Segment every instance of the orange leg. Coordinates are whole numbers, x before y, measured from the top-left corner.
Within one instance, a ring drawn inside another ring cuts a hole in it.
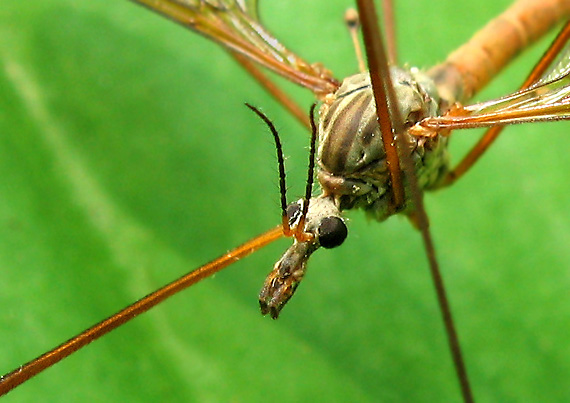
[[[275,83],[268,78],[256,65],[243,55],[235,52],[229,52],[232,56],[245,70],[249,72],[254,79],[270,94],[287,110],[305,127],[309,130],[311,130],[311,126],[308,114]]]
[[[388,58],[388,64],[392,65],[396,65],[398,61],[397,56],[397,41],[395,29],[395,20],[393,4],[393,0],[382,0],[382,11],[383,17],[382,19],[386,41],[387,54]]]

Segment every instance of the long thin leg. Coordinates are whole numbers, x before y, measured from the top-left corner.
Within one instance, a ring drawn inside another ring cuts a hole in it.
[[[390,65],[397,65],[397,48],[395,28],[395,21],[393,3],[391,0],[382,0],[382,6],[383,10],[382,17],[386,40],[388,63]],[[345,13],[345,22],[349,31],[355,52],[359,67],[359,71],[363,72],[367,71],[366,65],[362,53],[359,40],[360,18],[357,11],[350,7]]]
[[[459,163],[456,167],[447,174],[442,181],[441,186],[449,186],[455,182],[474,166],[474,165],[489,148],[497,138],[504,128],[504,126],[496,126],[489,129]],[[543,76],[546,71],[551,65],[560,52],[566,45],[570,39],[570,21],[563,28],[557,37],[533,69],[522,85],[520,89],[526,89]]]
[[[304,126],[310,131],[311,130],[311,126],[309,118],[306,112],[291,98],[276,84],[267,77],[254,63],[244,56],[234,52],[230,52],[234,59],[270,94]]]
[[[367,67],[363,57],[362,51],[359,40],[360,20],[358,13],[354,8],[348,8],[345,13],[345,23],[349,32],[353,45],[360,72],[363,73],[367,71]]]
[[[0,377],[0,397],[14,388],[99,338],[150,309],[166,299],[203,279],[208,277],[240,259],[258,250],[283,236],[282,226],[279,226],[252,239],[205,265],[172,282],[132,304],[48,352],[25,364],[5,375]]]
[[[376,14],[373,2],[365,0],[358,0],[357,3],[362,20],[363,32],[369,64],[382,137],[395,142],[392,131],[396,133],[401,133],[404,127],[398,110],[395,93],[391,83],[388,71],[388,66],[382,45],[382,40],[376,21]],[[406,153],[400,153],[406,177],[409,183],[411,197],[415,207],[413,219],[420,229],[428,258],[430,269],[446,331],[451,352],[464,401],[469,403],[474,401],[458,338],[441,274],[439,268],[429,227],[429,221],[423,203],[423,196],[417,182],[411,158],[407,157]],[[384,129],[382,123],[387,120],[388,129]]]
[[[396,65],[398,61],[397,54],[397,37],[395,29],[395,22],[396,22],[393,4],[393,0],[382,0],[383,19],[383,23],[386,39],[386,43],[388,59],[388,63],[391,65]]]
[[[366,0],[358,0],[357,4],[362,21],[362,27],[366,52],[368,60],[372,85],[377,108],[380,130],[386,154],[387,164],[391,180],[393,195],[393,203],[396,210],[403,207],[405,200],[405,194],[398,153],[396,146],[393,129],[402,125],[395,125],[393,119],[399,119],[400,113],[394,110],[397,104],[395,98],[388,101],[389,89],[385,87],[389,84],[390,76],[383,44],[377,24],[377,19],[374,5]]]

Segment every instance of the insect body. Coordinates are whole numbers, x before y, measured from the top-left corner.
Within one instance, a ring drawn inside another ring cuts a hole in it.
[[[323,105],[319,124],[318,177],[323,193],[309,203],[308,227],[318,228],[324,220],[340,217],[340,212],[348,209],[361,208],[379,222],[398,212],[414,211],[412,200],[406,200],[404,206],[398,209],[394,208],[392,191],[383,142],[380,133],[369,74],[362,73],[346,78],[329,102]],[[283,305],[289,300],[305,273],[307,260],[322,243],[321,236],[302,242],[295,242],[278,262],[267,280],[260,297],[263,313],[271,312],[275,319]],[[422,73],[393,68],[392,72],[403,120],[409,128],[428,116],[436,116],[440,105],[451,105],[456,99],[441,100],[434,82]],[[405,133],[406,152],[414,162],[420,186],[425,189],[436,185],[448,170],[447,141],[446,137],[418,138]],[[338,231],[345,232],[343,224]],[[333,245],[338,246],[345,238]]]
[[[191,40],[188,34],[126,4],[93,3],[86,9],[56,1],[39,3],[2,21],[4,26],[20,25],[2,38],[2,66],[9,101],[26,92],[13,90],[15,68],[26,66],[42,87],[40,100],[48,100],[51,121],[6,107],[12,158],[3,171],[5,189],[21,189],[25,194],[5,190],[2,199],[12,220],[3,220],[3,258],[2,373],[11,369],[174,276],[275,223],[274,188],[268,175],[258,178],[259,167],[272,164],[259,138],[263,128],[237,105],[248,99],[271,110],[271,101],[264,99],[223,56],[215,57],[210,44]],[[424,256],[407,222],[388,220],[382,227],[367,225],[359,214],[353,214],[347,246],[313,258],[310,284],[278,324],[251,315],[260,276],[273,258],[273,252],[253,257],[149,317],[132,324],[14,391],[6,401],[41,395],[58,399],[72,388],[79,395],[113,399],[248,400],[299,398],[361,399],[457,399],[457,390],[433,301],[433,294],[423,268]],[[483,397],[564,398],[568,357],[565,351],[568,285],[566,281],[568,228],[566,179],[565,125],[513,128],[466,181],[428,201],[443,266],[449,267],[449,284],[468,353],[470,368],[479,374]],[[433,65],[507,4],[472,5],[447,3],[410,14],[403,37],[413,39],[402,59],[424,66]],[[347,5],[302,3],[312,18],[306,29],[344,32],[337,19]],[[516,88],[542,50],[538,50],[495,83],[495,97]],[[313,58],[343,71],[337,50],[301,49],[313,32],[293,46]],[[104,192],[70,193],[71,173],[90,173]],[[288,4],[269,25],[295,35],[290,23],[297,21],[299,10]],[[47,160],[42,147],[55,122],[67,132],[65,147],[50,147]],[[61,169],[61,150],[71,150],[87,170]],[[303,136],[287,136],[288,152],[302,151],[306,142]],[[283,134],[300,130],[271,111]],[[25,255],[12,246],[20,237],[27,239]],[[10,38],[22,38],[22,46],[3,47]],[[471,17],[454,25],[447,22],[467,13]],[[20,2],[6,3],[6,10],[21,10]],[[423,51],[424,41],[442,45]],[[36,117],[23,126],[23,115]],[[455,18],[446,15],[455,6]]]
[[[391,198],[386,157],[375,115],[375,105],[372,95],[370,82],[367,72],[346,79],[338,91],[334,104],[323,106],[319,152],[319,162],[322,169],[318,176],[325,193],[334,194],[343,209],[361,207],[368,211],[375,219],[382,221],[393,213],[389,207]],[[393,78],[403,120],[409,128],[427,116],[436,116],[439,110],[440,98],[434,84],[425,76],[416,71],[414,76],[411,72],[393,68]],[[440,137],[426,143],[406,134],[407,152],[414,157],[421,187],[428,188],[434,185],[447,169],[447,158],[445,154],[445,141]],[[446,104],[454,101],[447,99]]]

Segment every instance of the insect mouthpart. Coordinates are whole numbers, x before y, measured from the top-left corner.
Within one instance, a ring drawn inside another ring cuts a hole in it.
[[[293,243],[276,263],[273,269],[266,279],[259,296],[260,309],[263,315],[270,314],[273,319],[277,319],[281,310],[293,295],[305,274],[309,257],[321,246],[328,249],[336,247],[343,243],[348,233],[347,227],[333,198],[322,196],[310,199],[304,231],[313,235],[311,239],[304,241],[299,241],[295,239]],[[287,213],[290,225],[294,226],[301,219],[303,198],[287,207]]]

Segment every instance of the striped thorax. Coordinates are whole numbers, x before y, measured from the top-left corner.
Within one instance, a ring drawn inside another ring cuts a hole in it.
[[[340,210],[363,208],[375,219],[382,221],[395,212],[390,208],[391,190],[385,152],[376,115],[376,108],[368,72],[351,76],[344,80],[333,101],[322,105],[320,113],[318,159],[319,169],[318,178],[325,194],[335,199]],[[436,116],[439,110],[440,98],[432,81],[425,75],[415,69],[406,70],[394,67],[390,70],[403,121],[407,129],[427,116]],[[405,148],[399,152],[408,154],[413,160],[420,187],[428,189],[436,184],[448,167],[448,161],[446,147],[446,138],[439,136],[430,139],[414,137],[404,132],[403,137]],[[412,207],[408,199],[402,211],[410,210]]]

